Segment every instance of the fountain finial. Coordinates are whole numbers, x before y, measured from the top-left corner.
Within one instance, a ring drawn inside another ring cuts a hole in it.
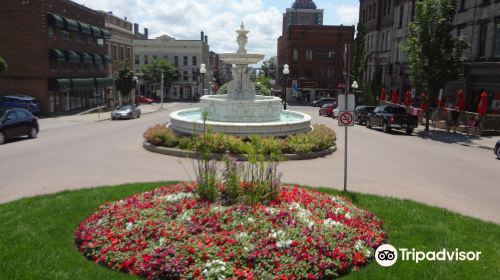
[[[245,28],[243,21],[242,22],[240,26],[240,29],[242,30],[246,29]]]

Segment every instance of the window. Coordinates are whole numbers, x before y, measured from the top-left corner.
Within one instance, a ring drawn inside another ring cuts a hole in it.
[[[334,78],[334,68],[332,67],[330,67],[328,68],[327,77],[329,80]]]
[[[193,70],[192,73],[192,79],[193,81],[197,81],[197,77],[198,73],[196,70]]]
[[[298,51],[299,50],[295,49],[293,51],[293,60],[296,61],[298,60]]]
[[[144,64],[149,64],[149,59],[148,55],[144,55]]]
[[[402,28],[403,24],[404,9],[404,5],[400,5],[399,14],[399,24],[398,28]]]
[[[50,69],[54,70],[57,69],[57,62],[56,60],[52,60],[51,58],[50,63]]]
[[[183,59],[183,65],[186,66],[188,65],[188,56],[184,56]]]
[[[307,61],[311,61],[312,59],[312,52],[313,54],[312,50],[306,50],[306,59]]]
[[[71,38],[71,37],[70,33],[64,30],[60,30],[60,37],[64,40],[70,40]]]
[[[74,37],[75,41],[81,42],[82,40],[82,36],[81,34],[77,32],[77,33],[74,34]]]
[[[495,44],[494,55],[498,57],[500,57],[500,19],[496,21],[495,26]]]
[[[55,35],[53,27],[48,27],[48,34],[49,38],[55,38]]]
[[[118,47],[117,45],[113,45],[112,54],[113,60],[118,60]]]
[[[135,55],[135,64],[137,65],[141,64],[140,63],[139,55]]]
[[[184,81],[188,81],[189,78],[188,71],[183,71],[183,79]]]
[[[178,56],[175,56],[174,59],[174,64],[177,68],[178,66]]]
[[[323,79],[323,68],[319,67],[321,68],[316,69],[318,70],[317,75],[318,79],[321,80]]]
[[[119,54],[120,60],[124,60],[125,58],[125,53],[124,55],[125,49],[123,46],[120,46],[120,52]]]
[[[192,64],[193,66],[197,66],[197,57],[196,56],[192,56]]]
[[[484,23],[480,25],[479,44],[479,57],[484,57],[486,54],[486,39],[487,27],[487,23]]]
[[[389,1],[385,0],[383,5],[384,5],[383,8],[383,15],[385,16],[386,15],[387,5],[388,3],[387,2]]]
[[[131,47],[130,49],[128,46],[127,50],[127,54],[126,58],[129,59],[131,59],[132,55]]]
[[[324,57],[324,51],[322,50],[318,50],[317,53],[317,58],[318,60],[322,60]]]
[[[328,53],[328,58],[332,60],[335,60],[335,52],[334,50],[330,50]]]
[[[305,74],[306,78],[312,78],[312,71],[310,67],[306,67],[305,70]]]

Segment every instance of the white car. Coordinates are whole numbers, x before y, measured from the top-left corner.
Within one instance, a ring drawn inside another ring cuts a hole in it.
[[[337,118],[339,114],[339,110],[338,107],[336,108],[332,111],[332,118]]]

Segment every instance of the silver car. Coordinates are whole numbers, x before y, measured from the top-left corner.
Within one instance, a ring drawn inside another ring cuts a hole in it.
[[[113,120],[120,119],[128,119],[139,118],[141,114],[140,106],[136,105],[120,105],[122,106],[118,106],[115,110],[111,112],[111,117]]]

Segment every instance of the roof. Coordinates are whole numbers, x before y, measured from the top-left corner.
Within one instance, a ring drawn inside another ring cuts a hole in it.
[[[317,7],[313,0],[296,0],[293,5],[292,8],[297,9],[316,9]]]

